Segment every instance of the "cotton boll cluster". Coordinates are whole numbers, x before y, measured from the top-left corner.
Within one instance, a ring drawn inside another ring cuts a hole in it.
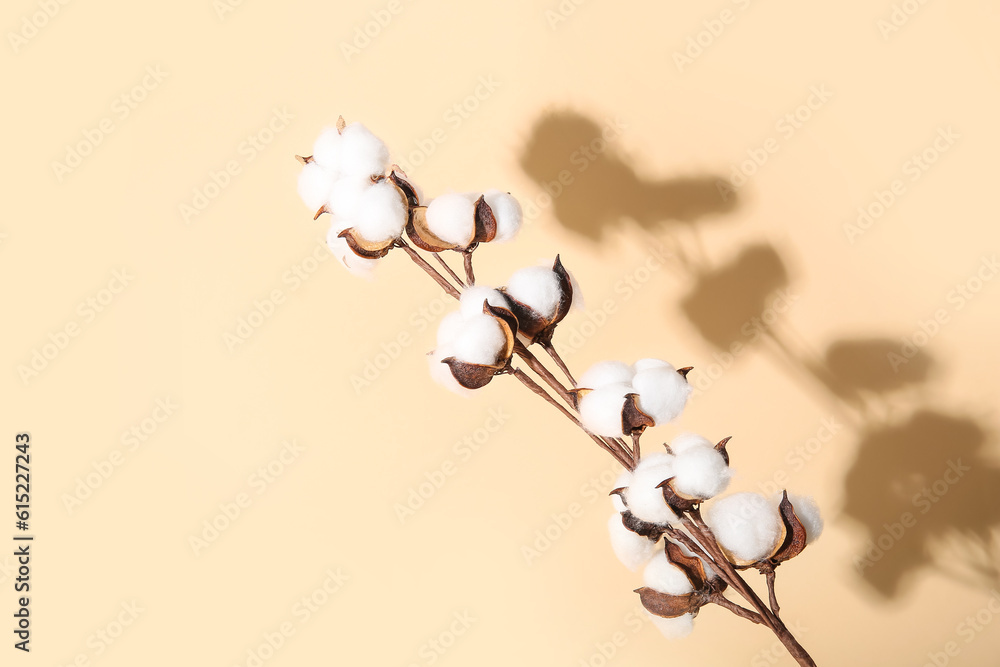
[[[728,486],[732,473],[724,456],[705,438],[691,434],[683,434],[671,442],[670,447],[675,456],[673,467],[674,473],[672,488],[679,494],[689,499],[706,500],[723,492]]]
[[[784,535],[784,526],[776,504],[761,494],[748,492],[742,492],[721,498],[713,502],[709,507],[705,518],[712,530],[719,544],[733,556],[739,564],[750,564],[770,557],[779,545]]]
[[[658,425],[670,422],[680,415],[692,390],[684,375],[667,362],[656,359],[643,359],[630,366],[619,361],[606,361],[595,364],[582,375],[578,383],[579,388],[593,390],[582,395],[579,407],[582,422],[594,434],[609,437],[621,437],[627,434],[621,416],[626,394],[636,394],[636,406]],[[616,422],[613,418],[613,413],[616,407],[620,415]]]
[[[619,513],[615,513],[610,518],[608,523],[609,533],[612,548],[617,558],[631,571],[635,571],[652,558],[657,546],[657,542],[632,531],[623,524],[623,516]]]
[[[448,193],[440,195],[429,203],[425,212],[426,228],[430,233],[425,240],[435,246],[450,247],[464,250],[475,243],[488,242],[505,242],[513,239],[519,231],[523,217],[520,205],[510,194],[494,189],[481,193]]]
[[[634,470],[628,487],[625,493],[625,503],[629,510],[640,520],[648,523],[659,524],[676,523],[680,519],[666,503],[660,484],[674,475],[674,457],[665,453],[657,453],[643,456]]]
[[[432,377],[451,390],[462,386],[445,360],[452,359],[464,364],[500,368],[505,364],[509,354],[510,338],[501,319],[484,310],[485,302],[497,308],[507,309],[508,303],[503,294],[496,290],[480,286],[472,286],[461,295],[459,310],[449,314],[442,319],[437,332],[437,346],[431,357]],[[436,361],[439,368],[433,367]],[[444,373],[441,367],[449,372]]]

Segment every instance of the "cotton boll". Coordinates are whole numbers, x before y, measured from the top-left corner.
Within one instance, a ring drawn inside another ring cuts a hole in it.
[[[656,425],[667,423],[679,416],[683,409],[692,388],[682,376],[674,370],[672,366],[644,370],[636,374],[632,381],[633,390],[639,394],[638,407],[655,421]]]
[[[509,194],[496,189],[490,189],[483,194],[485,201],[490,207],[496,220],[497,230],[494,241],[503,243],[512,240],[518,232],[522,224],[523,214],[519,202]]]
[[[327,244],[331,252],[344,267],[348,269],[352,274],[369,279],[373,278],[373,270],[377,264],[377,260],[357,256],[350,248],[346,241],[337,235],[343,230],[334,226],[329,231],[327,237]]]
[[[483,314],[483,305],[484,301],[495,307],[510,308],[509,303],[502,293],[497,290],[484,286],[475,285],[466,288],[463,292],[460,299],[460,308],[463,315],[468,318],[474,317]]]
[[[348,178],[342,178],[335,182],[331,189],[329,199],[326,205],[329,212],[336,217],[349,221],[353,224],[360,210],[365,195],[372,186],[370,179]]]
[[[381,243],[400,236],[405,226],[407,218],[407,209],[397,188],[390,181],[384,180],[369,187],[361,197],[356,215],[356,229],[362,238],[373,243]]]
[[[767,558],[772,554],[783,534],[783,525],[776,505],[759,493],[742,492],[716,500],[708,509],[706,519],[721,546],[743,561],[754,562]]]
[[[449,366],[441,360],[449,357],[454,356],[454,351],[449,345],[441,346],[436,350],[427,356],[429,365],[430,375],[434,381],[450,391],[459,395],[467,397],[471,395],[471,391],[459,384],[452,374]]]
[[[806,543],[810,544],[820,537],[824,527],[824,523],[818,505],[812,497],[789,494],[787,495],[793,507],[795,514],[803,525],[806,531]],[[779,503],[782,497],[780,493],[775,496],[775,504]]]
[[[674,464],[675,477],[673,483],[674,490],[686,496],[704,499],[712,498],[725,490],[728,486],[731,475],[731,471],[722,454],[710,446],[691,446],[680,452],[675,451],[676,457]]]
[[[632,475],[630,471],[624,470],[617,479],[612,489],[627,488],[631,481]],[[616,512],[621,513],[625,512],[627,508],[623,499],[620,493],[610,494],[612,504]]]
[[[465,319],[461,330],[454,341],[454,356],[459,360],[472,364],[491,365],[496,363],[499,355],[507,341],[505,333],[498,322],[490,316],[482,315],[477,317]]]
[[[714,448],[714,443],[700,435],[689,432],[685,432],[676,436],[670,443],[670,447],[674,454],[679,454],[693,447],[710,447]]]
[[[298,177],[298,192],[300,197],[311,212],[315,212],[327,202],[336,178],[335,172],[325,168],[315,162],[311,162],[304,165]]]
[[[718,575],[708,562],[704,559],[697,555],[690,549],[686,546],[678,542],[674,542],[680,549],[683,554],[689,557],[696,557],[703,562],[702,563],[706,576],[709,580],[716,579]]]
[[[673,476],[673,457],[665,453],[642,457],[632,474],[632,479],[626,493],[625,501],[628,508],[638,519],[649,523],[660,524],[677,522],[679,518],[666,503],[661,488],[657,488],[663,481]]]
[[[635,571],[652,557],[657,547],[657,543],[630,530],[623,525],[621,513],[615,513],[609,520],[608,524],[610,539],[613,551],[620,561],[631,571]]]
[[[632,366],[635,373],[654,368],[674,368],[671,364],[662,360],[653,358],[646,358],[636,361]]]
[[[450,344],[458,337],[464,324],[464,319],[459,311],[454,311],[445,316],[440,323],[437,332],[437,344],[439,347]]]
[[[667,559],[664,551],[660,550],[650,559],[643,572],[644,586],[668,595],[682,595],[693,592],[694,588],[687,576],[682,570]]]
[[[467,195],[460,193],[448,193],[440,196],[431,201],[426,210],[426,221],[429,229],[443,241],[463,247],[468,246],[475,234],[475,208],[474,203]]]
[[[542,266],[535,266],[521,269],[514,273],[509,280],[506,289],[508,295],[531,308],[545,318],[550,318],[554,315],[562,297],[562,292],[559,278],[550,268]]]
[[[655,627],[668,639],[672,640],[685,638],[690,635],[693,630],[693,624],[694,616],[690,613],[686,613],[680,616],[672,618],[665,618],[654,615],[647,612]]]
[[[341,164],[342,138],[339,132],[334,128],[325,128],[319,135],[314,144],[312,158],[315,163],[334,172],[339,172]]]
[[[577,383],[578,387],[590,388],[595,389],[606,385],[619,383],[630,384],[634,374],[632,368],[628,365],[618,361],[602,361],[593,365],[582,375]]]
[[[340,170],[342,174],[352,177],[365,178],[383,174],[388,165],[389,157],[389,152],[384,143],[362,124],[358,123],[352,123],[345,128],[341,134],[340,149]]]
[[[626,394],[630,393],[632,388],[627,385],[619,383],[605,386],[585,394],[579,402],[580,419],[587,430],[597,435],[609,437],[623,437],[622,415]]]

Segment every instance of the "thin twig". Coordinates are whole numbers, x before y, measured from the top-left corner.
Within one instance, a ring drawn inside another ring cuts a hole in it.
[[[555,363],[566,376],[572,386],[575,388],[577,384],[572,374],[567,366],[560,356],[552,343],[548,342],[549,343],[541,343],[542,346]]]
[[[633,445],[632,450],[633,462],[637,465],[639,461],[641,456],[640,445],[640,441],[641,433],[637,432],[632,432],[632,441]]]
[[[775,583],[776,573],[773,566],[764,570],[769,594],[769,601],[771,610],[776,617],[779,616],[780,607],[777,601],[775,590]]]
[[[710,602],[718,605],[745,619],[749,620],[754,623],[765,625],[764,621],[759,614],[751,610],[745,608],[733,602],[727,598],[721,592],[713,593],[709,598]]]
[[[424,270],[444,291],[454,298],[459,299],[460,295],[459,291],[452,285],[437,271],[412,248],[407,244],[400,240],[400,246],[418,266]]]
[[[475,284],[475,279],[472,261],[472,250],[466,250],[463,254],[464,266],[466,277],[466,281],[470,286]]]
[[[465,284],[458,275],[447,263],[441,255],[441,253],[432,253],[435,258],[439,263],[447,272],[458,285],[461,288],[465,289]]]

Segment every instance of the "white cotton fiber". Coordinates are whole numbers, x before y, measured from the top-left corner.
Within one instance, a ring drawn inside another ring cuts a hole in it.
[[[807,544],[810,544],[820,537],[824,527],[824,523],[818,505],[812,497],[788,494],[788,497],[793,507],[794,512],[806,530],[806,538]],[[776,505],[780,502],[782,498],[781,494],[776,494],[773,499]]]
[[[714,443],[702,436],[691,432],[684,432],[674,437],[670,443],[670,447],[674,454],[679,454],[688,449],[694,447],[714,447]]]
[[[437,346],[450,345],[458,336],[462,329],[464,323],[464,319],[460,311],[455,311],[446,315],[441,321],[438,327],[437,336]]]
[[[665,502],[662,490],[656,486],[673,476],[673,457],[665,453],[657,453],[642,457],[632,474],[632,479],[626,493],[625,501],[628,508],[638,519],[646,522],[658,524],[672,523],[680,520]]]
[[[383,174],[388,166],[389,158],[389,152],[384,143],[362,124],[358,123],[352,123],[343,130],[339,147],[340,157],[340,172],[348,177],[367,178]]]
[[[359,257],[351,250],[346,241],[337,235],[343,230],[335,225],[329,231],[327,237],[327,244],[331,252],[342,265],[355,275],[371,279],[378,260]]]
[[[506,342],[506,336],[500,325],[493,317],[485,315],[465,319],[462,328],[453,342],[454,355],[458,360],[473,364],[490,365],[497,363],[498,358]]]
[[[631,382],[635,392],[639,394],[638,405],[643,412],[652,417],[657,425],[668,423],[680,415],[691,392],[691,387],[683,377],[670,366],[642,370],[636,374]]]
[[[389,180],[384,180],[371,186],[362,194],[355,217],[355,229],[362,238],[373,243],[379,243],[400,237],[407,221],[407,209],[398,189]]]
[[[636,373],[654,368],[659,368],[668,367],[673,368],[669,363],[659,359],[651,358],[645,358],[637,361],[632,365],[633,370]]]
[[[483,305],[484,301],[488,302],[491,306],[509,309],[509,303],[502,293],[489,287],[476,285],[465,288],[460,299],[460,305],[461,313],[466,317],[474,317],[483,314]]]
[[[582,397],[579,403],[580,419],[587,430],[597,435],[609,437],[623,437],[622,413],[625,402],[625,395],[631,392],[631,388],[625,384],[611,384],[587,393]]]
[[[432,200],[426,209],[426,219],[429,230],[443,241],[463,247],[469,246],[475,234],[475,209],[474,202],[466,194],[458,193],[446,193]]]
[[[680,616],[672,618],[665,618],[649,614],[654,626],[668,639],[672,640],[685,638],[690,635],[693,630],[693,624],[694,616],[690,613],[686,613]]]
[[[327,202],[336,179],[336,174],[332,170],[324,168],[315,162],[309,162],[303,166],[298,178],[298,193],[308,209],[314,213]]]
[[[490,206],[497,223],[497,231],[494,241],[503,243],[512,240],[518,232],[522,224],[523,216],[521,207],[517,200],[508,193],[492,188],[484,193],[485,202]]]
[[[621,513],[615,513],[608,521],[609,534],[612,548],[619,560],[631,571],[635,571],[652,557],[657,549],[657,543],[630,530],[623,525]]]
[[[433,352],[427,355],[429,366],[430,374],[433,380],[450,391],[459,395],[467,397],[471,395],[471,390],[467,389],[459,384],[452,373],[448,364],[442,362],[443,359],[454,356],[454,351],[449,345],[440,346]]]
[[[534,266],[520,269],[512,275],[507,284],[506,289],[508,295],[531,308],[545,318],[550,318],[554,315],[562,297],[562,293],[559,278],[551,268],[540,266]]]
[[[755,562],[769,557],[777,546],[783,534],[783,525],[776,505],[759,493],[743,492],[724,497],[713,502],[708,508],[706,519],[720,545],[732,553],[735,557],[744,561]]]
[[[686,496],[704,500],[715,496],[727,489],[731,476],[731,471],[721,453],[717,451],[710,445],[688,447],[679,452],[675,451],[674,471],[675,475],[673,486],[674,490]]]
[[[619,383],[630,384],[634,374],[631,366],[619,361],[601,361],[592,366],[578,379],[577,387],[596,389],[606,385]]]
[[[319,135],[314,144],[312,157],[314,162],[319,165],[334,172],[339,172],[341,165],[342,143],[342,137],[336,128],[325,128]]]
[[[335,216],[351,222],[348,226],[352,226],[357,218],[363,198],[372,185],[369,178],[340,178],[331,189],[329,199],[326,205],[328,212]]]
[[[681,569],[667,559],[665,552],[661,549],[650,559],[643,572],[644,586],[668,595],[682,595],[693,592],[694,588],[687,576]]]
[[[613,489],[627,488],[631,481],[632,475],[629,470],[623,470],[617,479],[614,484]],[[612,504],[616,512],[620,513],[625,512],[627,508],[621,494],[617,493],[613,494],[610,494]]]

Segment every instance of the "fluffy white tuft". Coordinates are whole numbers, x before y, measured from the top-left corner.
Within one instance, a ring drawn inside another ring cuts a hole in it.
[[[372,186],[370,179],[348,178],[341,178],[332,186],[326,208],[332,215],[350,223],[345,226],[353,226],[365,195]]]
[[[659,359],[651,358],[646,358],[636,361],[632,366],[635,373],[654,368],[660,368],[667,367],[674,368],[667,362]]]
[[[339,132],[334,128],[325,128],[319,135],[314,143],[312,158],[315,163],[325,168],[339,173],[341,165],[342,143],[342,138]]]
[[[383,174],[388,166],[389,158],[389,152],[385,144],[361,123],[352,123],[345,128],[341,134],[339,150],[340,154],[340,172],[346,176],[364,178]]]
[[[658,453],[642,457],[632,474],[632,479],[627,491],[625,500],[628,508],[636,517],[643,521],[659,524],[672,523],[680,520],[669,507],[664,500],[662,489],[656,487],[665,480],[673,476],[673,457],[665,453]]]
[[[497,231],[494,241],[502,243],[512,240],[517,234],[522,224],[523,216],[521,207],[517,200],[508,193],[492,188],[484,193],[485,202],[489,205],[493,212],[497,225]]]
[[[356,214],[356,229],[362,238],[375,243],[383,242],[400,236],[405,226],[407,218],[407,209],[397,187],[386,179],[371,186],[362,194]]]
[[[359,257],[351,250],[346,241],[337,236],[342,229],[335,225],[329,231],[327,237],[327,244],[331,252],[344,267],[348,269],[352,274],[370,279],[373,277],[373,270],[377,264],[377,260]]]
[[[580,419],[587,430],[597,435],[609,437],[623,437],[622,413],[625,401],[625,395],[632,391],[628,384],[613,384],[601,387],[585,394],[580,401],[579,405]]]
[[[445,388],[459,395],[467,397],[471,395],[471,390],[467,389],[459,384],[452,374],[449,366],[441,361],[444,359],[455,355],[450,345],[439,346],[434,352],[427,355],[429,366],[430,374],[433,380]]]
[[[440,322],[437,333],[437,346],[449,345],[457,338],[461,331],[464,323],[464,319],[460,311],[453,311],[445,316]]]
[[[719,543],[740,560],[755,562],[769,557],[777,546],[783,531],[783,525],[776,505],[760,493],[742,492],[718,499],[709,506],[706,519]]]
[[[795,514],[803,525],[806,531],[806,543],[810,544],[820,537],[824,527],[824,522],[818,505],[812,497],[793,494],[787,494]],[[782,497],[780,493],[775,495],[773,499],[775,504],[780,503]]]
[[[472,318],[465,318],[461,330],[453,342],[454,356],[459,360],[467,363],[489,365],[496,363],[499,355],[506,341],[506,335],[500,325],[492,316],[480,315]]]
[[[474,200],[470,200],[468,195],[460,193],[446,193],[436,198],[429,203],[426,212],[426,219],[429,229],[442,240],[463,247],[468,246],[475,234],[475,213]]]
[[[609,534],[612,548],[618,559],[631,571],[635,571],[652,557],[656,549],[657,543],[630,530],[623,525],[621,513],[615,513],[608,521]]]
[[[631,472],[624,469],[617,479],[612,489],[627,488],[631,481],[632,476]],[[627,508],[621,494],[610,494],[612,504],[616,512],[621,513],[625,512]]]
[[[693,624],[694,616],[690,613],[686,613],[680,616],[672,618],[665,618],[650,614],[646,611],[652,621],[654,626],[668,639],[672,640],[685,638],[690,635],[693,630]]]
[[[676,455],[692,447],[714,447],[714,443],[700,435],[689,432],[684,432],[674,437],[670,444],[671,449]]]
[[[687,576],[681,569],[668,560],[663,550],[659,550],[649,561],[644,570],[643,574],[644,586],[668,595],[682,595],[693,592],[694,588]]]
[[[473,285],[465,289],[462,294],[460,300],[460,306],[461,312],[464,317],[472,317],[483,314],[483,305],[484,301],[488,302],[491,306],[505,308],[509,309],[509,303],[504,295],[497,290],[485,286]]]
[[[681,414],[692,388],[683,377],[669,366],[648,369],[638,372],[632,380],[632,386],[639,395],[638,402],[639,408],[653,419],[657,425],[668,423]]]
[[[591,366],[579,379],[577,387],[596,389],[606,385],[619,383],[630,384],[634,375],[632,368],[628,365],[618,361],[602,361]]]
[[[677,453],[675,449],[676,458],[674,464],[675,477],[673,483],[674,489],[682,494],[703,499],[709,499],[723,492],[728,486],[732,473],[722,454],[715,450],[712,445],[706,446],[690,446]]]
[[[338,175],[332,170],[325,168],[315,162],[311,162],[304,165],[298,177],[298,193],[308,209],[314,213],[327,202]]]
[[[512,275],[507,284],[506,291],[511,297],[531,308],[545,318],[549,318],[554,315],[562,297],[562,293],[558,277],[551,268],[542,266],[534,266],[521,269]]]

